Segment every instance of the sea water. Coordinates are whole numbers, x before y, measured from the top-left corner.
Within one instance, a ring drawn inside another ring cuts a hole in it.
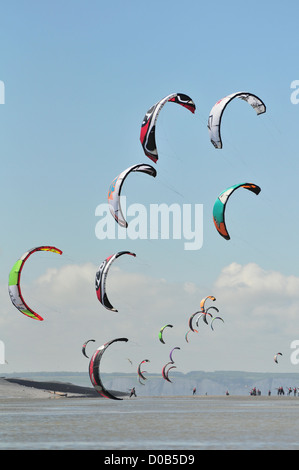
[[[276,450],[299,449],[299,398],[288,396],[244,396],[192,396],[184,397],[134,397],[118,401],[100,398],[12,399],[0,399],[0,449],[38,450],[43,449],[55,450],[80,449],[102,450],[109,459],[113,455],[121,455],[121,451],[146,450],[175,450],[181,453],[185,450],[195,454],[200,450]]]

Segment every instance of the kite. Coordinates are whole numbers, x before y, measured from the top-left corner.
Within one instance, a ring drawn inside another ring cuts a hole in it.
[[[180,347],[175,347],[171,350],[170,355],[171,364],[172,363],[174,363],[172,356],[174,350],[178,349],[179,351],[180,349]]]
[[[200,318],[202,318],[205,314],[206,313],[202,313],[197,317],[196,322],[196,326],[198,327],[199,326],[199,322]]]
[[[92,356],[89,363],[89,376],[92,384],[97,392],[102,396],[106,398],[117,400],[123,400],[117,397],[107,390],[104,386],[101,379],[100,372],[100,363],[103,355],[106,349],[112,344],[119,341],[127,342],[129,340],[126,338],[117,338],[104,344],[97,349]]]
[[[191,330],[192,329],[188,330],[189,331],[185,334],[185,338],[186,342],[190,342],[188,340],[188,336],[191,331],[196,332],[194,333],[198,333],[198,330],[195,329]]]
[[[282,353],[278,352],[274,357],[274,360],[277,364],[278,362],[278,358],[277,357],[278,355],[282,356]]]
[[[119,311],[113,307],[108,298],[106,292],[106,279],[109,269],[111,265],[114,261],[116,259],[120,256],[126,254],[136,257],[136,254],[128,251],[122,251],[110,256],[103,261],[99,267],[95,277],[95,285],[97,297],[98,299],[104,307],[115,312]]]
[[[123,184],[128,175],[132,172],[142,172],[154,177],[156,177],[157,172],[151,165],[141,164],[137,164],[128,168],[118,175],[112,182],[109,189],[108,194],[108,202],[110,211],[112,215],[118,224],[123,227],[127,228],[128,224],[123,214],[121,207],[121,192]]]
[[[21,273],[23,269],[25,263],[28,258],[34,253],[38,251],[48,251],[62,255],[62,251],[56,247],[50,246],[42,246],[31,249],[22,255],[20,259],[15,263],[10,272],[9,276],[8,289],[11,300],[13,304],[20,312],[29,317],[36,320],[43,321],[43,318],[37,313],[30,308],[24,299],[21,290],[20,283]]]
[[[213,315],[208,312],[205,312],[203,315],[203,321],[208,325],[207,319],[207,315],[209,315],[212,319],[213,317]]]
[[[158,155],[155,137],[156,122],[159,114],[164,105],[168,102],[173,102],[179,104],[187,109],[193,113],[195,113],[196,106],[191,98],[185,94],[181,93],[172,93],[161,100],[155,104],[149,109],[144,117],[141,128],[140,139],[145,155],[149,158],[156,163],[158,159]]]
[[[211,306],[204,312],[202,312],[196,320],[196,325],[198,328],[200,318],[204,317],[203,318],[203,321],[208,325],[206,316],[209,315],[212,319],[213,317],[213,315],[208,311],[211,309],[213,309],[219,312],[218,308]]]
[[[89,339],[91,340],[88,340],[84,343],[82,347],[82,351],[83,355],[87,358],[89,358],[89,356],[87,356],[86,351],[86,347],[89,342],[95,342],[95,340],[93,339]]]
[[[141,372],[141,365],[144,363],[151,362],[147,359],[146,359],[142,361],[141,361],[139,365],[138,366],[137,371],[139,378],[143,378],[141,379],[146,380],[148,379],[142,374],[146,371]]]
[[[218,312],[219,312],[218,308],[213,306],[210,307],[197,318],[196,322],[196,326],[198,326],[199,320],[202,316],[203,317],[203,321],[207,324],[208,324],[207,319],[207,315],[209,315],[212,319],[213,317],[213,315],[208,311],[211,309],[213,309],[217,311]]]
[[[208,324],[206,317],[207,314],[209,309],[205,310],[205,303],[207,299],[212,299],[210,300],[214,301],[217,299],[213,296],[207,296],[201,300],[200,305],[201,311],[203,314],[203,319],[206,324]],[[213,318],[213,317],[209,312],[210,317]],[[198,327],[198,322],[197,325]]]
[[[208,312],[209,311],[207,311],[203,313],[197,318],[196,323],[197,328],[199,326],[199,322],[200,318],[203,318],[203,321],[207,324],[208,324],[206,316],[209,315],[212,319],[213,317],[213,315]],[[218,312],[218,309],[217,310]]]
[[[172,382],[171,380],[170,380],[168,375],[170,370],[174,368],[175,368],[177,367],[172,365],[167,371],[166,368],[167,366],[174,363],[170,362],[168,363],[163,367],[162,372],[162,377],[169,382],[173,383]]]
[[[160,329],[159,334],[159,339],[164,345],[165,343],[163,337],[163,333],[165,328],[168,327],[172,328],[174,326],[170,324],[168,324],[164,326]]]
[[[202,312],[205,312],[205,303],[207,299],[212,299],[210,300],[214,301],[217,299],[213,296],[206,296],[206,297],[202,299],[200,303],[200,307]]]
[[[221,192],[216,201],[213,208],[213,220],[216,228],[218,232],[221,236],[227,240],[229,240],[230,236],[227,230],[225,219],[225,211],[227,202],[232,193],[239,188],[243,188],[249,190],[257,195],[260,193],[261,189],[260,187],[252,183],[241,183],[232,186],[225,190]]]
[[[138,376],[138,380],[140,384],[145,386],[145,382],[144,384],[141,380],[141,378],[142,377]],[[144,371],[145,372],[144,370],[142,373],[142,375]]]
[[[192,325],[193,320],[194,316],[202,312],[198,311],[196,311],[196,312],[192,314],[189,318],[188,325],[189,323],[189,327],[191,331],[194,331],[194,329]]]
[[[205,315],[206,311],[205,313],[203,312],[197,317],[196,321],[196,325],[198,328],[200,318],[201,318]]]
[[[211,325],[211,328],[214,332],[213,323],[216,319],[222,320],[223,324],[224,322],[224,321],[221,317],[217,316],[213,318],[210,325]]]
[[[244,92],[238,92],[229,95],[222,99],[217,102],[213,107],[210,113],[208,121],[208,128],[211,141],[215,148],[220,149],[222,148],[221,132],[220,132],[222,116],[225,109],[228,104],[235,98],[239,98],[245,101],[253,107],[258,115],[266,112],[266,107],[262,100],[255,95],[250,93]]]
[[[213,296],[207,296],[201,300],[200,304],[201,312],[205,312],[203,313],[207,312],[205,310],[205,303],[207,299],[212,299],[210,300],[214,301],[217,299]]]

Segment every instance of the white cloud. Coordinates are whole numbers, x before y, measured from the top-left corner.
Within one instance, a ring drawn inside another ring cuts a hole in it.
[[[299,278],[292,276],[285,276],[278,272],[274,271],[264,271],[261,267],[254,263],[250,263],[244,266],[236,263],[233,263],[223,269],[215,284],[218,288],[233,290],[238,293],[242,292],[243,294],[247,291],[255,295],[261,295],[286,296],[290,296],[299,299]]]
[[[77,265],[68,265],[64,266],[59,269],[49,269],[34,282],[37,288],[42,291],[43,297],[54,296],[58,300],[63,300],[67,299],[69,303],[73,299],[83,299],[82,293],[87,296],[94,286],[94,282],[96,267],[89,263],[87,263],[81,266]]]
[[[191,282],[185,282],[183,287],[185,292],[191,294],[195,294],[199,290],[195,283]]]
[[[271,357],[271,352],[284,347],[286,355],[284,359],[285,365],[290,366],[289,355],[290,351],[289,346],[291,342],[299,336],[299,278],[294,276],[287,276],[277,271],[263,269],[253,262],[243,266],[235,262],[223,268],[215,283],[215,290],[225,313],[225,317],[229,322],[231,340],[238,344],[238,355],[242,348],[242,343],[248,346],[248,353],[255,355],[256,371],[266,363],[266,357]],[[233,331],[237,333],[233,339]],[[263,350],[265,355],[259,356]]]
[[[94,279],[98,266],[88,263],[80,265],[65,265],[58,269],[49,269],[31,284],[21,286],[28,302],[44,317],[44,322],[38,322],[25,317],[12,306],[7,291],[7,286],[0,286],[0,298],[2,306],[1,325],[1,339],[5,342],[9,371],[30,370],[83,370],[89,365],[80,348],[85,340],[95,338],[97,347],[110,339],[126,336],[130,342],[113,348],[111,355],[107,354],[107,367],[116,370],[115,359],[120,357],[132,357],[135,361],[149,358],[148,372],[159,372],[164,361],[168,361],[170,348],[178,345],[181,349],[176,357],[178,370],[184,372],[191,370],[258,370],[271,368],[273,355],[279,350],[284,348],[284,360],[290,366],[287,349],[299,330],[299,279],[294,276],[285,276],[278,272],[264,270],[254,262],[243,266],[236,262],[224,267],[213,285],[205,293],[195,282],[171,283],[164,279],[154,278],[142,273],[128,272],[116,266],[110,268],[106,285],[109,300],[119,311],[115,313],[104,308],[96,298]],[[200,300],[207,295],[215,295],[216,301],[210,304],[219,308],[219,314],[225,321],[215,324],[215,331],[200,321],[198,334],[189,335],[189,344],[185,340],[189,316],[199,309]],[[167,323],[173,324],[173,328],[168,330],[166,346],[158,341],[158,330]]]
[[[243,266],[237,263],[233,263],[223,269],[215,283],[215,289],[223,300],[227,307],[229,304],[231,311],[246,314],[253,316],[257,315],[261,321],[275,318],[276,322],[276,327],[292,328],[289,322],[297,316],[299,320],[299,278],[294,276],[286,276],[276,271],[266,271],[253,262]]]

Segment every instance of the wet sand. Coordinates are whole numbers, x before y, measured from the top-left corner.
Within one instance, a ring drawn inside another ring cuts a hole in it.
[[[121,451],[148,450],[175,450],[178,455],[185,455],[185,450],[195,451],[207,450],[299,450],[298,430],[299,406],[298,397],[235,396],[211,396],[141,397],[117,401],[98,398],[73,398],[43,399],[50,398],[50,392],[35,388],[30,398],[21,395],[30,391],[30,387],[2,381],[0,391],[10,386],[18,393],[17,398],[0,398],[1,420],[1,429],[0,450],[84,450],[102,450],[106,456],[119,455]]]
[[[24,378],[10,378],[0,377],[0,399],[11,398],[30,398],[34,399],[49,398],[80,398],[78,397],[87,398],[95,398],[93,397],[101,398],[101,396],[97,393],[93,387],[88,387],[78,386],[70,383],[45,381],[36,381]],[[120,397],[121,392],[114,392]]]
[[[58,398],[102,398],[93,387],[79,386],[68,382],[50,381],[38,381],[25,378],[10,378],[0,377],[0,402],[4,399],[22,398],[25,399]],[[286,396],[282,397],[275,394],[269,397],[265,395],[255,397],[247,396],[236,396],[232,395],[224,397],[227,402],[232,401],[248,401],[252,403],[267,401],[276,401],[293,400],[299,402],[298,397]],[[195,402],[198,400],[203,401],[217,400],[219,398],[223,398],[223,396],[201,395],[190,396],[154,396],[150,399],[157,399],[166,401],[170,399],[178,400],[190,398]],[[119,391],[111,390],[109,391],[120,398],[129,398],[129,394]],[[145,399],[146,397],[138,397]]]

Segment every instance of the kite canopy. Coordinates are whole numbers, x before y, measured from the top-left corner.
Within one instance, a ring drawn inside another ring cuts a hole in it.
[[[164,105],[168,102],[173,102],[179,104],[187,109],[193,113],[195,113],[196,106],[193,101],[188,95],[181,93],[172,93],[161,100],[155,104],[149,109],[144,117],[141,128],[140,139],[144,152],[146,156],[156,163],[158,159],[158,153],[156,144],[155,135],[156,122],[159,114]]]
[[[217,319],[221,320],[224,324],[224,319],[223,321],[222,317],[217,316],[213,318],[210,325],[211,325],[211,329],[214,330],[213,326],[213,322]]]
[[[95,342],[95,340],[93,339],[89,339],[91,340],[88,340],[84,343],[82,347],[82,351],[83,355],[87,358],[89,358],[89,356],[87,356],[86,351],[87,344],[90,342]]]
[[[255,95],[247,92],[237,92],[232,94],[231,94],[220,100],[214,105],[210,113],[208,121],[208,127],[209,131],[210,139],[215,148],[220,149],[222,148],[221,132],[220,132],[222,116],[225,109],[228,104],[235,98],[239,98],[245,101],[253,107],[258,115],[266,112],[266,107],[262,100]]]
[[[191,331],[197,333],[198,333],[198,330],[194,329],[191,330],[190,328],[186,334],[185,335],[185,339],[187,343],[188,341],[189,343],[188,336],[191,332]]]
[[[208,311],[212,309],[213,309],[219,312],[219,309],[217,307],[211,306],[208,308],[197,318],[196,323],[196,327],[197,325],[198,327],[200,318],[203,318],[203,321],[207,324],[208,324],[207,319],[207,315],[209,315],[212,319],[213,317],[213,315]]]
[[[108,194],[108,198],[109,208],[112,215],[118,224],[123,227],[127,227],[128,225],[127,221],[126,221],[121,208],[121,192],[123,184],[128,175],[132,172],[142,172],[154,177],[156,177],[157,172],[151,165],[143,164],[137,164],[128,168],[118,175],[112,182],[109,189]]]
[[[141,361],[139,365],[138,366],[137,371],[139,378],[144,379],[142,380],[147,380],[147,378],[142,374],[146,371],[141,371],[141,367],[143,363],[151,362],[147,359],[146,359],[142,361]]]
[[[172,357],[174,349],[175,350],[179,350],[182,348],[178,347],[174,347],[171,351],[170,353],[170,357],[171,363],[174,363],[173,357]]]
[[[95,283],[96,293],[98,299],[104,307],[115,312],[119,311],[113,307],[108,298],[106,292],[106,281],[107,275],[111,265],[114,261],[116,259],[120,256],[127,254],[136,257],[136,254],[128,251],[122,251],[114,254],[110,256],[103,261],[99,267],[98,271],[96,272]]]
[[[199,322],[200,318],[201,318],[206,314],[203,312],[201,312],[197,318],[196,321],[196,326],[198,327],[199,326]]]
[[[161,328],[159,332],[159,339],[164,345],[165,343],[163,337],[163,333],[165,328],[168,327],[172,328],[174,326],[170,324],[167,324]]]
[[[173,364],[173,362],[170,362],[168,363],[163,367],[162,372],[162,377],[169,382],[171,382],[172,384],[172,382],[169,377],[168,375],[170,370],[174,368],[176,368],[176,366],[171,365],[166,371],[166,369],[168,365]]]
[[[193,324],[192,326],[193,318],[196,316],[194,315],[200,314],[200,311],[196,311],[195,313],[191,314],[191,316],[189,318],[188,324],[191,331],[194,331]]]
[[[243,188],[249,190],[257,195],[260,193],[261,189],[260,187],[254,184],[250,183],[241,183],[232,186],[220,193],[214,205],[213,210],[213,220],[216,228],[218,232],[221,236],[227,240],[229,240],[230,236],[227,230],[225,219],[225,211],[227,202],[232,193],[239,188]]]
[[[208,312],[209,309],[205,310],[205,304],[208,298],[209,299],[215,302],[216,298],[213,296],[207,296],[201,300],[200,305],[201,311],[203,314],[203,321],[207,324],[208,324],[206,316],[207,316]],[[211,318],[213,317],[209,312],[209,314]],[[198,322],[197,325],[198,327]]]
[[[202,299],[200,303],[200,307],[202,312],[206,312],[205,309],[205,304],[208,298],[209,299],[213,301],[217,300],[216,299],[214,296],[206,296],[206,297]]]
[[[282,353],[278,352],[274,357],[274,360],[277,364],[278,362],[278,355],[282,356]]]
[[[116,338],[104,344],[97,349],[92,356],[89,363],[89,374],[91,382],[97,392],[102,396],[106,398],[117,400],[123,400],[117,397],[110,392],[104,387],[100,374],[100,363],[103,355],[106,349],[112,344],[119,341],[127,342],[129,340],[126,338]]]
[[[20,312],[29,317],[36,320],[43,321],[43,318],[37,313],[30,308],[24,299],[21,290],[20,283],[21,273],[25,263],[28,258],[34,253],[38,251],[48,251],[62,255],[62,251],[56,247],[50,246],[40,246],[32,249],[23,254],[21,258],[15,263],[10,272],[9,276],[8,289],[11,300],[13,304]]]

